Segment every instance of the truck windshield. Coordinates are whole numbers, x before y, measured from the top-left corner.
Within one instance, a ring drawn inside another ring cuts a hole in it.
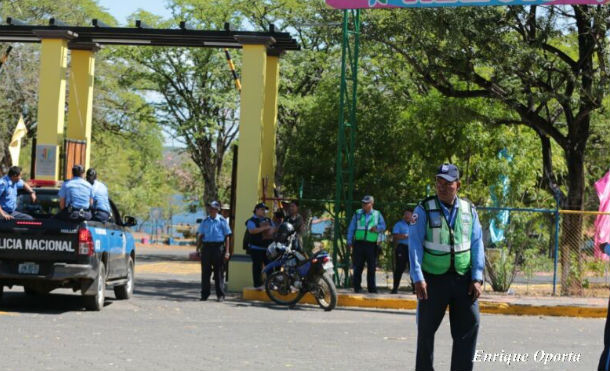
[[[17,210],[24,213],[28,214],[37,219],[43,219],[51,217],[59,212],[59,197],[56,192],[52,193],[43,192],[37,191],[37,199],[36,203],[32,203],[31,197],[28,193],[19,194],[17,200]]]

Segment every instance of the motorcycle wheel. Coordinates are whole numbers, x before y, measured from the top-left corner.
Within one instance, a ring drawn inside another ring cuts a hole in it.
[[[320,307],[326,311],[331,311],[336,307],[337,301],[337,291],[332,279],[326,274],[323,274],[319,279],[317,283],[313,288],[312,293],[314,296]]]
[[[291,281],[289,275],[282,271],[277,271],[270,274],[265,281],[265,290],[269,298],[274,302],[281,305],[291,306],[297,303],[304,296],[304,292],[293,292],[291,289]]]

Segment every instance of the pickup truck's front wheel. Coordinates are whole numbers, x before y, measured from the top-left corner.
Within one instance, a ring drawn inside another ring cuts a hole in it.
[[[96,291],[95,295],[84,296],[85,302],[85,306],[88,310],[95,311],[99,311],[103,308],[105,299],[105,293],[106,281],[105,283],[106,276],[106,272],[104,263],[100,261],[98,268],[98,274],[96,279],[93,284],[96,285]]]
[[[133,294],[134,284],[134,263],[132,258],[130,257],[127,263],[127,282],[123,285],[119,285],[114,287],[114,291],[116,299],[123,300],[130,299]]]

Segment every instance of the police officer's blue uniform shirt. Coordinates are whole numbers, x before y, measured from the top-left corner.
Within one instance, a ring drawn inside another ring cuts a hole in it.
[[[202,242],[223,242],[227,236],[232,234],[231,230],[225,218],[221,215],[217,214],[215,218],[208,216],[202,221],[199,227],[198,232],[202,237]]]
[[[416,220],[415,224],[411,226],[410,231],[409,255],[411,276],[414,282],[425,281],[421,267],[423,258],[423,243],[425,239],[427,219],[423,206],[418,205],[414,212]],[[477,212],[473,206],[472,210],[473,218],[473,228],[471,236],[471,259],[472,263],[471,272],[473,280],[482,280],[485,261],[484,254],[484,248],[482,238],[482,231]],[[439,201],[443,213],[449,222],[450,227],[453,228],[459,207],[459,203],[456,198],[453,209],[449,210],[443,203]]]
[[[357,221],[357,217],[360,215],[357,211],[353,216],[348,228],[347,237],[347,241],[349,245],[353,245],[353,238],[356,228]],[[381,213],[379,213],[379,219],[377,227],[377,233],[381,233],[386,230],[386,225],[383,217]],[[365,225],[368,225],[369,218],[372,216],[373,208],[370,212],[365,214]],[[362,209],[359,210],[362,212]]]
[[[94,199],[93,208],[95,209],[102,210],[110,213],[110,207],[108,195],[108,189],[103,183],[96,180],[92,185],[93,191],[93,201]]]
[[[404,239],[401,239],[397,241],[399,245],[400,244],[408,245],[409,243],[410,225],[404,219],[399,221],[394,225],[392,232],[392,234],[405,234],[408,236]]]
[[[72,208],[81,209],[90,209],[90,201],[93,197],[93,189],[90,183],[81,177],[75,177],[70,180],[63,183],[59,193],[59,198],[65,198],[65,206],[67,207],[72,206]]]
[[[269,218],[265,217],[260,218],[254,214],[253,213],[253,217],[247,221],[246,226],[248,230],[251,230],[257,228],[256,224],[252,219],[252,218],[257,219],[260,223],[266,220],[268,220],[273,226],[273,223]],[[250,248],[257,250],[265,250],[268,248],[249,244]]]
[[[15,183],[12,181],[8,175],[6,175],[0,179],[0,207],[6,212],[10,214],[15,211],[16,207],[17,198],[17,194],[18,190],[24,188],[24,183],[21,179]]]

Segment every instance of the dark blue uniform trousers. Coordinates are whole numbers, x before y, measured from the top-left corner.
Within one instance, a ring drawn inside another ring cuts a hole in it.
[[[262,272],[263,266],[268,264],[269,261],[266,255],[266,250],[258,249],[251,248],[249,253],[251,257],[252,261],[252,269],[253,283],[255,287],[259,287],[263,285]]]
[[[404,272],[409,264],[409,260],[408,245],[402,244],[398,244],[395,251],[395,256],[396,260],[395,263],[395,269],[393,273],[393,289],[397,290],[400,285],[400,281]],[[411,285],[413,288],[413,283],[411,279]]]
[[[367,288],[369,292],[376,292],[376,283],[375,276],[377,256],[376,255],[377,244],[372,242],[362,241],[354,241],[353,248],[353,261],[354,265],[353,276],[353,284],[355,292],[361,290],[362,273],[366,261],[367,266]]]
[[[10,215],[15,219],[22,220],[33,220],[33,217],[27,214],[14,210],[12,213],[7,213]]]
[[[224,289],[224,262],[225,246],[224,242],[203,242],[203,246],[201,252],[201,270],[202,268],[201,281],[202,286],[201,297],[206,300],[210,294],[210,278],[213,270],[214,276],[216,296],[219,298],[225,296]]]
[[[604,349],[601,355],[598,367],[598,371],[610,371],[610,302],[609,300],[608,308],[608,312],[605,326],[604,339]]]
[[[416,371],[424,371],[433,370],[433,358],[435,334],[445,314],[447,306],[449,306],[450,325],[453,342],[450,371],[472,371],[479,325],[479,308],[478,301],[473,301],[472,296],[468,294],[468,290],[472,275],[468,272],[462,276],[455,273],[448,273],[441,275],[424,274],[427,285],[428,300],[418,300],[417,317],[418,332],[416,362]]]

